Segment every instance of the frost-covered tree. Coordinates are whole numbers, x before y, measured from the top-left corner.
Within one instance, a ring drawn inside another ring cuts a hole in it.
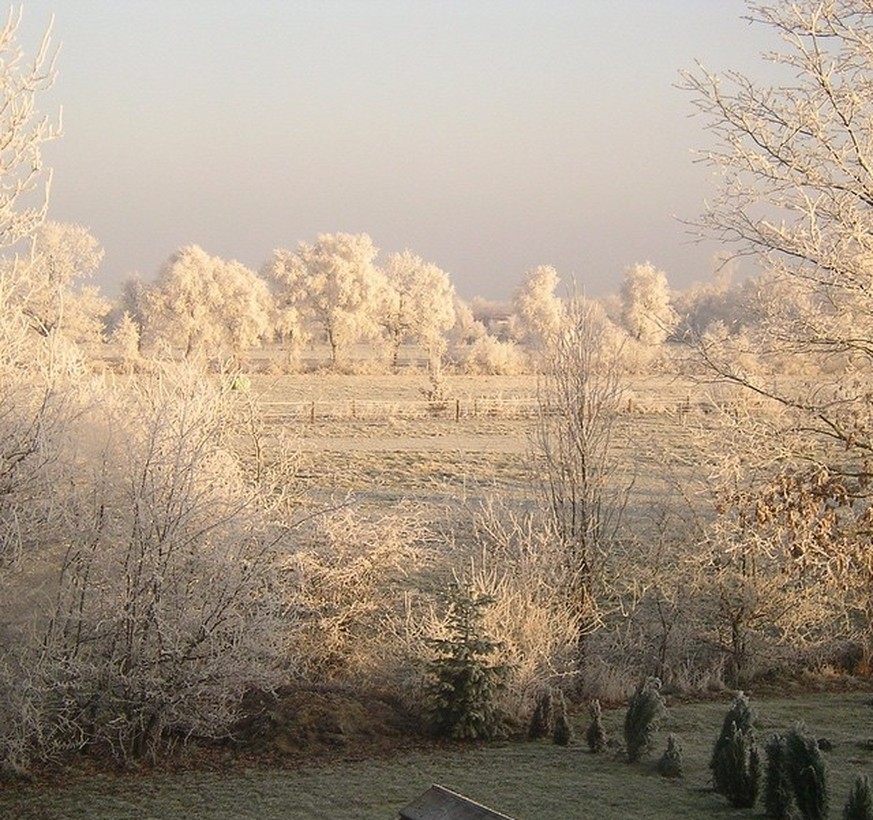
[[[30,253],[25,257],[18,256],[10,263],[13,288],[10,297],[16,302],[27,319],[32,330],[45,338],[55,333],[76,341],[98,336],[102,328],[102,319],[109,307],[94,288],[81,287],[80,282],[93,274],[103,258],[103,250],[96,239],[82,226],[52,222],[46,222],[39,226],[34,233]]]
[[[392,363],[396,367],[399,348],[404,341],[416,342],[426,351],[431,371],[437,372],[446,349],[446,334],[455,324],[455,292],[447,273],[407,250],[389,256],[384,269],[387,284],[381,322],[388,336],[392,354]]]
[[[759,360],[790,359],[815,373],[814,386],[803,379],[776,380],[767,372],[745,369],[728,338],[700,344],[701,357],[713,373],[781,403],[786,411],[779,440],[796,431],[799,446],[783,460],[786,482],[775,514],[795,538],[809,537],[796,528],[797,510],[804,510],[800,521],[826,522],[828,535],[821,550],[797,550],[798,564],[828,574],[840,567],[840,585],[855,598],[852,620],[860,613],[860,638],[868,659],[873,653],[873,625],[870,610],[869,522],[873,514],[870,494],[873,446],[873,395],[870,390],[873,358],[873,81],[873,9],[867,0],[796,0],[790,3],[749,3],[749,20],[774,34],[774,50],[767,55],[769,81],[762,83],[733,70],[719,76],[700,67],[684,74],[684,81],[716,144],[701,157],[718,172],[720,186],[696,224],[702,234],[721,241],[736,254],[755,257],[767,277],[761,296],[778,290],[779,298],[760,302],[756,341]]]
[[[259,345],[268,331],[272,309],[272,300],[268,289],[262,279],[253,271],[238,261],[223,261],[218,267],[215,278],[221,292],[223,305],[220,310],[223,320],[227,344],[236,367],[241,362],[247,349]]]
[[[694,283],[684,290],[673,292],[672,303],[679,317],[679,323],[676,329],[676,335],[684,339],[693,339],[700,336],[718,324],[722,325],[730,333],[736,333],[752,321],[744,309],[745,281],[738,279],[736,265],[729,260],[719,261],[716,272],[710,279]]]
[[[31,234],[43,222],[47,208],[50,173],[43,167],[42,144],[60,135],[60,127],[48,118],[39,114],[35,105],[37,96],[51,88],[54,83],[57,51],[51,44],[51,27],[46,32],[39,49],[31,59],[26,60],[17,39],[22,13],[11,8],[0,34],[0,136],[0,248],[10,247]]]
[[[246,349],[258,343],[269,328],[271,301],[267,284],[252,271],[236,261],[226,261],[210,255],[195,244],[183,248],[173,254],[161,270],[155,283],[148,291],[145,301],[146,327],[152,343],[159,341],[181,349],[186,359],[229,355],[237,365]]]
[[[0,249],[7,254],[0,259],[0,377],[4,386],[0,394],[0,599],[4,596],[9,567],[15,567],[31,546],[22,535],[22,527],[34,517],[35,500],[52,495],[51,465],[56,461],[57,450],[51,436],[66,425],[70,418],[65,379],[68,369],[79,365],[78,357],[60,345],[36,342],[28,309],[33,288],[27,285],[30,262],[27,243],[43,220],[48,198],[48,172],[43,168],[42,144],[58,135],[57,127],[36,112],[36,97],[51,87],[54,79],[54,58],[48,32],[34,58],[26,61],[17,39],[22,14],[11,11],[0,33]],[[47,531],[51,522],[43,522]]]
[[[823,371],[834,360],[848,361],[858,380],[841,371],[820,382],[814,394],[801,384],[781,383],[778,388],[732,366],[731,356],[713,347],[702,350],[710,365],[725,377],[772,396],[797,410],[807,428],[864,457],[873,449],[870,420],[873,415],[866,374],[873,363],[873,292],[870,275],[873,253],[873,13],[869,3],[862,0],[823,3],[818,0],[799,0],[791,3],[749,4],[751,22],[769,28],[778,40],[768,59],[773,83],[764,85],[734,70],[718,76],[701,68],[684,73],[684,81],[717,144],[701,156],[720,173],[721,186],[696,224],[701,232],[724,242],[736,253],[756,256],[773,284],[779,280],[793,297],[790,311],[778,302],[764,318],[760,342],[766,354],[807,358]]]
[[[451,347],[454,351],[458,352],[463,348],[474,343],[479,339],[485,336],[487,332],[485,325],[480,321],[476,319],[469,303],[456,295],[453,303],[455,315],[455,322],[448,335]]]
[[[560,328],[563,318],[564,307],[560,298],[555,294],[561,278],[552,266],[539,266],[527,272],[513,298],[513,307],[516,331],[522,341],[537,349],[541,348]]]
[[[108,328],[111,336],[126,315],[135,326],[137,338],[137,354],[142,353],[143,337],[147,335],[149,287],[138,275],[132,274],[124,278],[121,283],[119,296],[113,305],[107,320]]]
[[[553,539],[559,546],[563,576],[559,597],[576,624],[577,665],[584,668],[587,637],[602,626],[603,604],[610,583],[607,559],[624,511],[630,480],[621,470],[615,448],[620,412],[627,401],[621,379],[621,343],[617,331],[598,304],[579,296],[568,300],[563,326],[544,350],[544,362],[538,385],[538,412],[531,438],[532,455],[538,468],[539,489]]]
[[[45,431],[44,443],[57,449],[57,458],[34,472],[35,486],[52,488],[30,498],[26,516],[18,515],[17,534],[27,548],[0,599],[0,766],[28,756],[39,758],[89,745],[122,758],[154,752],[169,732],[226,737],[243,690],[276,679],[277,662],[288,657],[279,647],[288,624],[286,608],[281,607],[274,548],[288,533],[286,518],[273,519],[270,494],[264,493],[232,448],[240,428],[239,403],[194,369],[168,370],[115,384],[94,381],[71,398],[70,424]]]
[[[666,275],[651,264],[647,262],[631,266],[625,273],[621,288],[621,323],[631,337],[645,345],[655,345],[663,343],[676,327],[679,317],[670,302],[670,294]]]
[[[271,283],[281,308],[296,308],[303,319],[312,323],[323,332],[330,347],[332,365],[341,364],[351,345],[362,339],[375,338],[378,332],[379,307],[384,293],[384,277],[375,263],[378,251],[368,234],[319,234],[314,244],[301,242],[295,251],[277,249],[261,271],[264,277]]]
[[[56,51],[51,44],[51,29],[47,30],[39,49],[30,60],[25,60],[18,38],[22,12],[11,9],[0,32],[0,250],[11,249],[24,250],[20,245],[21,241],[31,236],[44,219],[48,203],[50,172],[43,166],[42,149],[44,143],[58,136],[60,126],[39,113],[36,107],[37,97],[54,84]],[[23,340],[28,328],[27,316],[23,315],[20,282],[24,275],[26,260],[17,261],[10,255],[0,266],[0,359],[16,359],[23,355],[32,361],[34,352],[25,353],[27,346]]]

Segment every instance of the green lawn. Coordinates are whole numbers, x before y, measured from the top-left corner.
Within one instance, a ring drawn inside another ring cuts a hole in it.
[[[521,820],[540,820],[658,818],[726,818],[764,816],[759,804],[754,811],[732,810],[720,796],[710,791],[708,759],[728,704],[724,701],[672,706],[657,740],[657,752],[641,764],[627,765],[617,752],[596,756],[589,753],[582,739],[587,719],[581,714],[576,722],[577,740],[567,749],[544,742],[504,742],[477,748],[412,753],[393,758],[341,764],[304,766],[291,770],[243,770],[232,773],[90,777],[59,787],[29,787],[23,790],[0,792],[0,817],[21,818],[245,818],[293,820],[315,819],[388,820],[432,783],[439,783]],[[759,741],[802,720],[815,735],[830,740],[834,749],[825,754],[828,766],[832,818],[840,815],[854,777],[861,772],[873,775],[873,711],[869,694],[849,693],[752,702],[758,715]],[[680,780],[665,781],[654,772],[654,761],[665,746],[668,731],[678,735],[683,745],[685,774]],[[603,720],[611,737],[620,741],[624,710],[606,711]]]

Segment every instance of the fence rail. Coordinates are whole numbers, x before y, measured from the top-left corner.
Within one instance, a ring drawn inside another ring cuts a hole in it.
[[[389,400],[359,399],[291,401],[261,400],[259,404],[265,418],[274,421],[300,421],[304,422],[403,419],[439,419],[460,421],[471,419],[519,419],[534,418],[541,411],[536,397],[525,398],[457,398],[441,400]],[[628,414],[648,414],[684,416],[697,413],[708,414],[717,410],[730,411],[749,404],[725,401],[680,399],[670,398],[628,399],[622,406],[622,412]]]

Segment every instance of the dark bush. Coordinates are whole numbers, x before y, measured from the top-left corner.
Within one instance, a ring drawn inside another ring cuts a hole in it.
[[[630,700],[624,723],[624,735],[628,761],[635,762],[650,749],[653,737],[666,713],[666,709],[660,691],[661,683],[658,678],[650,677],[641,683]]]
[[[447,593],[449,637],[432,639],[428,643],[436,650],[436,657],[429,664],[429,683],[427,689],[431,726],[434,734],[460,739],[490,739],[501,734],[504,728],[504,716],[497,704],[497,696],[505,685],[506,670],[505,666],[488,663],[488,659],[500,646],[484,632],[482,625],[483,610],[494,600],[487,596],[474,594],[472,590],[459,584],[451,584]]]
[[[592,753],[598,753],[602,752],[606,749],[607,741],[606,733],[602,723],[602,712],[599,700],[594,699],[589,705],[589,712],[591,716],[591,723],[586,732],[586,740],[589,748]]]
[[[786,741],[783,735],[772,735],[765,745],[765,757],[766,763],[764,789],[764,805],[767,816],[779,820],[790,820],[792,813],[793,799],[791,785],[789,781],[786,766]]]
[[[843,810],[843,820],[873,820],[873,801],[867,776],[857,776]]]
[[[528,728],[528,738],[532,740],[543,738],[548,736],[552,733],[554,717],[554,700],[553,691],[549,686],[540,691],[536,699],[535,705]]]
[[[674,734],[669,734],[667,741],[667,747],[664,753],[658,762],[657,768],[660,775],[667,778],[676,778],[681,777],[683,773],[681,744]]]
[[[732,805],[742,808],[749,808],[754,806],[758,791],[759,771],[759,759],[754,736],[754,716],[747,698],[741,691],[734,700],[725,717],[720,735],[715,744],[710,764],[713,774],[716,791],[724,795]]]
[[[805,820],[824,820],[828,812],[828,800],[825,765],[816,739],[807,732],[803,724],[799,724],[786,735],[786,750],[785,755],[788,778],[791,784],[796,806]]]
[[[554,698],[554,718],[553,741],[556,745],[566,746],[570,744],[573,738],[572,728],[568,718],[566,701],[562,691],[556,690]]]

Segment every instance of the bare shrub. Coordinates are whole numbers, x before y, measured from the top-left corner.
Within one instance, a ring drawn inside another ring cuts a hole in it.
[[[363,516],[354,506],[342,506],[316,518],[298,549],[283,560],[292,602],[303,624],[295,652],[300,664],[300,673],[312,681],[344,681],[357,684],[362,680],[396,686],[411,655],[421,652],[422,624],[410,622],[425,617],[407,610],[413,586],[409,579],[429,562],[424,526],[418,522],[414,509],[406,508],[381,516]]]
[[[511,510],[494,499],[489,499],[479,509],[474,521],[474,536],[478,549],[470,559],[468,576],[476,589],[494,599],[485,616],[486,626],[501,646],[501,658],[510,669],[506,696],[518,714],[523,714],[530,699],[543,687],[574,675],[573,661],[577,626],[572,614],[563,605],[561,595],[562,570],[555,540],[546,526],[536,516]]]
[[[276,545],[287,537],[287,530],[273,523],[259,506],[257,488],[247,484],[227,443],[231,429],[222,392],[197,374],[181,373],[99,390],[99,399],[78,415],[61,446],[70,483],[55,486],[50,506],[59,518],[58,538],[44,542],[41,556],[28,561],[2,614],[14,641],[7,649],[35,660],[29,710],[11,718],[11,736],[31,735],[32,755],[43,758],[52,750],[46,740],[59,737],[67,744],[105,748],[120,759],[155,752],[170,735],[220,737],[229,730],[241,692],[249,686],[274,686],[293,618],[281,610],[274,563]],[[53,596],[50,601],[27,598],[26,589],[36,581]],[[46,722],[29,730],[20,721],[29,714],[42,714]],[[18,625],[13,629],[9,610],[18,610]],[[23,694],[12,689],[5,700],[13,702]]]
[[[686,554],[681,571],[694,595],[700,632],[724,654],[727,679],[734,687],[793,659],[799,653],[853,637],[842,631],[858,614],[845,618],[848,601],[866,584],[863,558],[855,565],[852,535],[857,523],[851,503],[842,503],[850,496],[837,480],[831,481],[826,471],[811,467],[795,455],[804,448],[802,431],[792,430],[790,421],[781,413],[760,414],[747,407],[736,406],[715,410],[696,440],[706,477],[702,486],[712,510],[700,523],[696,549]]]

